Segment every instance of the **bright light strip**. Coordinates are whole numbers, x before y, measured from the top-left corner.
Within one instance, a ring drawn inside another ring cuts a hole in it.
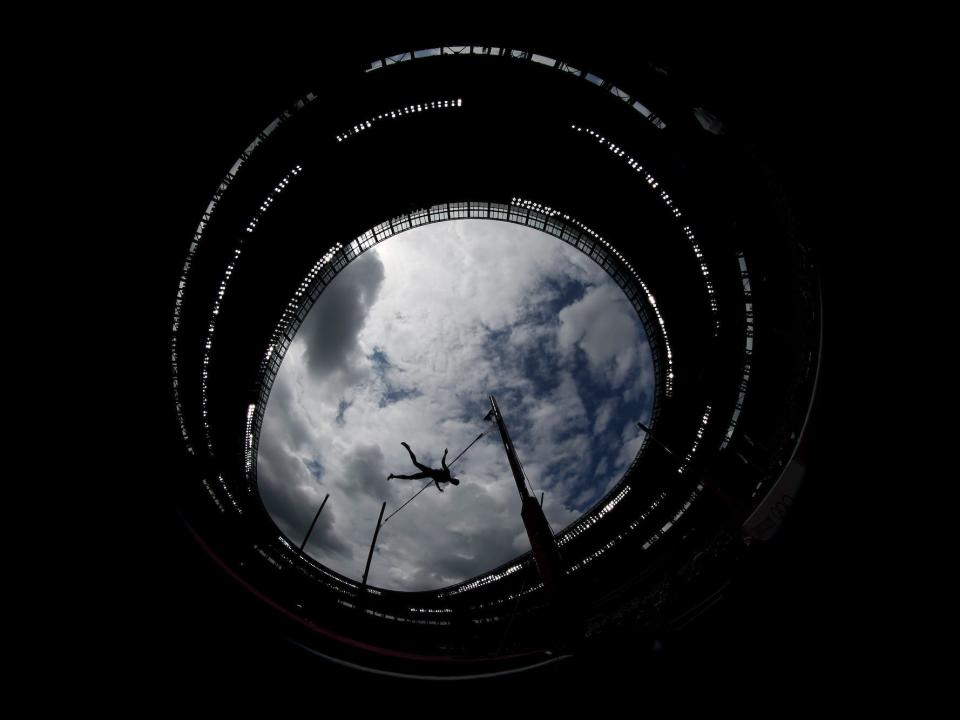
[[[221,512],[225,512],[225,509],[222,503],[213,490],[206,478],[202,478],[202,482],[205,488],[212,499],[220,511]]]
[[[208,420],[209,410],[208,382],[214,334],[223,299],[231,276],[241,255],[244,239],[242,234],[233,252],[233,256],[227,267],[219,286],[217,296],[213,306],[207,328],[202,361],[201,405],[203,425],[208,452],[212,455],[214,451],[211,428]],[[297,165],[283,177],[267,196],[246,226],[246,233],[252,233],[260,219],[270,207],[278,196],[288,187],[292,179],[302,171],[302,166]]]
[[[659,198],[677,220],[684,215],[673,199],[665,190],[660,189],[660,182],[635,159],[613,142],[591,129],[571,124],[571,129],[588,135],[604,146],[618,158],[622,158],[631,169],[642,175],[651,188],[658,191]],[[693,231],[689,225],[684,225],[681,229],[691,244],[703,277],[710,309],[713,320],[713,335],[717,336],[719,329],[719,318],[716,292],[701,248],[697,242]]]
[[[630,485],[625,485],[619,492],[596,513],[592,514],[581,523],[579,523],[568,532],[563,533],[557,540],[559,546],[563,546],[580,535],[595,524],[606,515],[628,494],[631,489]]]
[[[676,471],[681,474],[685,472],[698,448],[706,429],[712,409],[710,405],[707,405],[704,415],[702,416],[700,425],[697,430],[695,438],[690,450],[687,453],[683,461]]]
[[[364,71],[369,72],[391,65],[411,60],[444,55],[464,55],[468,54],[492,57],[507,57],[539,64],[580,78],[608,92],[614,97],[624,102],[627,106],[641,114],[645,119],[659,129],[666,128],[666,123],[654,114],[636,98],[602,78],[591,73],[580,70],[563,61],[521,49],[513,49],[485,46],[446,46],[417,50],[372,61]]]
[[[437,594],[440,598],[451,597],[494,583],[515,573],[522,567],[522,563],[516,563],[501,571],[488,575],[483,576],[467,583],[460,585],[449,591]]]
[[[751,373],[754,336],[754,321],[752,293],[746,262],[742,252],[738,252],[737,255],[740,269],[745,305],[745,341],[743,371],[738,390],[738,396],[727,431],[720,445],[721,450],[726,448],[733,436],[743,405]]]
[[[245,469],[248,474],[251,472],[253,463],[253,423],[256,404],[249,404],[247,414],[245,432],[245,445],[244,449],[245,457]]]
[[[341,133],[335,136],[337,142],[342,142],[361,133],[366,130],[371,128],[377,123],[382,121],[419,113],[424,111],[433,110],[453,109],[462,107],[463,103],[461,97],[456,99],[438,100],[427,103],[418,103],[405,106],[401,108],[387,111],[365,120]]]
[[[258,134],[242,153],[219,184],[199,223],[187,252],[179,280],[173,315],[170,358],[172,371],[174,403],[181,433],[187,452],[192,456],[195,452],[185,420],[179,386],[178,338],[183,309],[183,299],[189,275],[206,228],[223,195],[232,183],[240,169],[250,158],[253,153],[274,131],[294,114],[316,100],[318,94],[310,92],[296,101],[291,109],[283,112]]]

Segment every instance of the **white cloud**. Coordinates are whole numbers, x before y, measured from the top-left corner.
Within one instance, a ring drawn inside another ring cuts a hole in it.
[[[546,490],[544,511],[556,531],[567,525],[621,475],[625,448],[612,428],[619,415],[637,416],[652,393],[648,351],[639,321],[620,291],[597,265],[560,241],[530,229],[497,222],[460,221],[432,225],[392,238],[353,263],[325,291],[285,357],[270,398],[260,440],[258,479],[265,505],[282,530],[299,544],[325,492],[331,495],[308,549],[315,558],[337,571],[359,580],[382,500],[389,514],[420,488],[421,482],[385,480],[387,473],[415,473],[401,442],[408,441],[422,463],[438,466],[445,446],[451,459],[490,424],[482,422],[491,392],[497,395],[529,477],[537,491]],[[520,499],[495,430],[471,449],[453,469],[463,482],[440,493],[431,487],[384,526],[368,580],[383,587],[410,590],[440,587],[476,575],[529,549],[519,513]]]
[[[597,412],[593,430],[595,434],[603,433],[609,424],[617,407],[617,403],[615,398],[610,398],[602,402]]]
[[[584,351],[594,372],[601,374],[615,387],[620,387],[626,381],[637,362],[643,334],[635,313],[627,303],[620,289],[611,282],[590,289],[581,300],[563,309],[560,313],[560,346],[569,350],[574,344]]]

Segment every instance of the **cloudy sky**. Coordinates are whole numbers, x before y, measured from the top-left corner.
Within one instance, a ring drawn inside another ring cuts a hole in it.
[[[559,240],[526,227],[496,221],[468,220],[434,224],[391,238],[348,266],[320,297],[285,356],[269,400],[259,444],[258,481],[265,506],[282,531],[298,546],[326,492],[331,495],[306,549],[311,556],[339,573],[360,580],[381,503],[386,500],[388,515],[421,487],[425,481],[386,480],[388,473],[417,473],[400,442],[408,442],[421,462],[438,468],[444,448],[449,448],[448,462],[490,425],[482,421],[495,394],[535,493],[545,492],[544,512],[556,532],[590,508],[621,476],[643,440],[634,422],[648,420],[653,396],[652,360],[641,323],[620,289],[593,261]],[[475,576],[530,549],[520,516],[520,500],[497,432],[487,434],[453,467],[461,485],[429,488],[383,527],[367,581],[379,587],[412,591],[438,588]]]

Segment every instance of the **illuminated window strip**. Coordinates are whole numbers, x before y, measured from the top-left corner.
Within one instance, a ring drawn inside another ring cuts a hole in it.
[[[515,573],[522,568],[523,562],[511,565],[504,569],[500,570],[488,575],[481,576],[461,585],[456,586],[451,590],[442,593],[438,593],[437,597],[442,598],[449,598],[490,584],[498,581]]]
[[[611,549],[617,544],[636,530],[662,502],[666,497],[667,493],[664,489],[640,517],[633,521],[625,530],[618,533],[602,546],[567,569],[565,574],[571,574],[581,569]],[[703,487],[701,482],[672,520],[660,532],[666,531],[691,505],[696,496]],[[649,548],[649,543],[643,546],[643,550]]]
[[[572,574],[598,558],[621,540],[624,534],[619,533],[602,546],[583,558],[578,562],[566,570],[566,574]]]
[[[254,545],[255,551],[265,559],[269,563],[274,566],[278,569],[282,570],[283,568],[277,560],[272,556],[267,553],[263,548],[258,545]]]
[[[245,445],[244,449],[245,457],[245,468],[247,473],[251,472],[253,461],[253,453],[252,436],[254,415],[256,407],[255,403],[248,406],[245,430]]]
[[[511,204],[533,210],[542,213],[548,217],[561,217],[590,235],[605,246],[629,272],[642,289],[658,320],[667,354],[667,370],[665,374],[665,395],[671,398],[673,387],[673,374],[672,351],[664,322],[653,296],[630,262],[611,244],[592,229],[577,220],[550,207],[521,198],[512,198]],[[548,229],[539,228],[544,231],[559,237],[591,257],[591,252],[579,246],[576,240],[572,242],[563,233],[557,234]],[[624,291],[628,298],[633,298],[632,289],[619,278],[608,270],[607,272]],[[659,365],[659,354],[655,345],[651,345],[651,350],[654,354],[655,365]],[[597,263],[606,270],[601,259],[593,258]],[[645,333],[650,334],[646,322],[644,322]]]
[[[307,556],[297,553],[298,560],[293,566],[305,577],[335,592],[351,597],[355,595],[359,584],[335,575],[318,564],[310,561]]]
[[[725,449],[733,437],[742,409],[751,373],[754,336],[754,320],[752,294],[748,270],[743,253],[738,251],[737,255],[738,259],[743,288],[743,292],[745,304],[745,344],[742,376],[738,389],[738,395],[729,426],[720,446],[721,450]]]
[[[657,502],[654,503],[638,520],[631,524],[629,531],[639,526],[640,522],[647,519],[650,514],[660,503],[667,493],[663,492]],[[656,542],[661,536],[659,532],[653,532],[648,538],[646,542],[642,545],[642,549],[646,550]]]
[[[614,508],[628,493],[631,489],[629,485],[625,485],[620,491],[597,512],[589,516],[583,523],[579,523],[568,532],[565,532],[557,538],[558,546],[563,546],[581,534],[594,525]]]
[[[219,184],[194,234],[180,275],[174,308],[171,338],[171,362],[174,403],[182,438],[189,454],[194,455],[195,451],[186,424],[179,387],[178,340],[183,307],[183,297],[191,268],[204,233],[223,195],[235,178],[240,169],[250,158],[255,150],[282,124],[294,114],[316,100],[317,94],[311,92],[296,101],[291,109],[283,112],[258,134],[242,153]]]
[[[208,382],[214,333],[223,298],[228,286],[229,279],[233,273],[242,251],[244,236],[241,235],[234,250],[232,259],[228,264],[223,278],[220,283],[217,296],[213,306],[207,328],[202,361],[201,412],[207,448],[210,454],[214,453],[212,434],[208,419],[209,409]],[[246,233],[252,233],[262,217],[281,193],[288,187],[293,178],[302,171],[302,166],[297,165],[283,177],[267,196],[247,224]]]
[[[610,549],[637,529],[663,501],[666,497],[667,492],[663,490],[660,494],[641,516],[630,524],[625,531],[619,533],[605,545],[567,570],[568,575],[578,570]],[[647,550],[680,520],[704,489],[704,484],[701,480],[691,492],[687,499],[680,507],[670,520],[665,523],[660,529],[652,534],[642,546],[642,550]]]
[[[661,534],[665,532],[671,527],[677,523],[683,515],[692,505],[704,488],[704,484],[701,480],[690,494],[687,499],[674,515],[671,520],[666,523],[661,529]]]
[[[478,605],[469,607],[470,610],[480,610],[485,608],[499,606],[516,600],[520,598],[531,594],[543,588],[542,582],[515,593],[512,593],[502,598],[486,603],[482,603]]]
[[[452,613],[455,611],[451,608],[427,608],[409,607],[405,609],[412,613]]]
[[[719,318],[717,298],[713,282],[702,251],[695,238],[695,234],[688,224],[681,228],[690,242],[702,274],[707,294],[708,302],[713,320],[713,335],[717,336],[719,329]],[[624,159],[628,166],[636,172],[641,173],[652,189],[657,190],[660,184],[652,174],[645,170],[642,165],[613,142],[608,140],[598,133],[588,128],[580,127],[574,124],[571,129],[588,134],[609,150],[616,156]],[[660,189],[658,194],[661,200],[675,218],[679,219],[684,215],[671,196],[664,190]]]
[[[493,608],[526,596],[543,588],[542,582],[535,585],[527,587],[521,591],[515,592],[505,596],[488,601],[468,606],[469,610],[474,611],[483,610],[489,608]],[[535,568],[533,559],[521,562],[519,566],[528,571]]]
[[[711,410],[711,406],[707,405],[704,415],[702,417],[700,425],[697,430],[695,439],[690,449],[686,455],[683,461],[676,471],[681,474],[687,470],[692,459],[700,444],[710,418]]]
[[[202,480],[203,485],[221,513],[225,512],[225,508],[222,503],[213,490],[206,478],[204,477]]]
[[[314,561],[312,563],[309,557],[298,553],[299,561],[296,566],[304,575],[325,585],[325,586],[343,594],[353,596],[359,587],[359,583],[354,582],[333,573]]]
[[[411,104],[399,109],[387,111],[360,123],[335,136],[338,142],[342,142],[370,128],[380,121],[416,114],[424,111],[450,109],[462,107],[462,98],[432,101],[431,102]]]
[[[485,608],[492,607],[514,601],[543,589],[543,583],[541,582],[524,589],[519,592],[512,593],[504,597],[485,603],[481,603],[478,605],[471,605],[469,610],[481,610]]]
[[[243,512],[233,495],[228,488],[226,483],[222,474],[218,474],[218,479],[223,490],[231,504],[237,513],[242,515]]]
[[[446,46],[416,50],[372,61],[364,71],[369,72],[391,65],[415,59],[445,55],[461,55],[502,56],[531,62],[579,77],[599,88],[607,90],[612,96],[622,101],[629,107],[636,111],[646,120],[661,130],[666,127],[666,123],[630,94],[596,75],[576,68],[561,60],[524,50],[485,46]]]
[[[713,316],[714,336],[717,336],[719,329],[719,320],[717,299],[714,287],[702,250],[696,241],[695,236],[691,228],[688,225],[683,227],[684,232],[690,241],[692,247],[697,258],[707,290],[709,305]]]
[[[408,622],[419,624],[439,626],[450,626],[453,622],[444,620],[424,620],[409,618],[398,617],[391,614],[370,608],[366,608],[362,611],[369,615],[385,619],[397,621]]]
[[[639,517],[638,520],[640,522],[644,521],[649,517],[652,512],[658,508],[667,495],[667,491],[663,490]]]

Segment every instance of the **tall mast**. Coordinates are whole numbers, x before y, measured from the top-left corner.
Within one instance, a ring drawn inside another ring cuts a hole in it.
[[[555,538],[540,504],[528,491],[524,473],[498,405],[494,396],[490,395],[493,416],[498,426],[508,459],[522,502],[521,515],[540,576],[548,593],[556,597],[563,583],[563,573],[559,551]]]

